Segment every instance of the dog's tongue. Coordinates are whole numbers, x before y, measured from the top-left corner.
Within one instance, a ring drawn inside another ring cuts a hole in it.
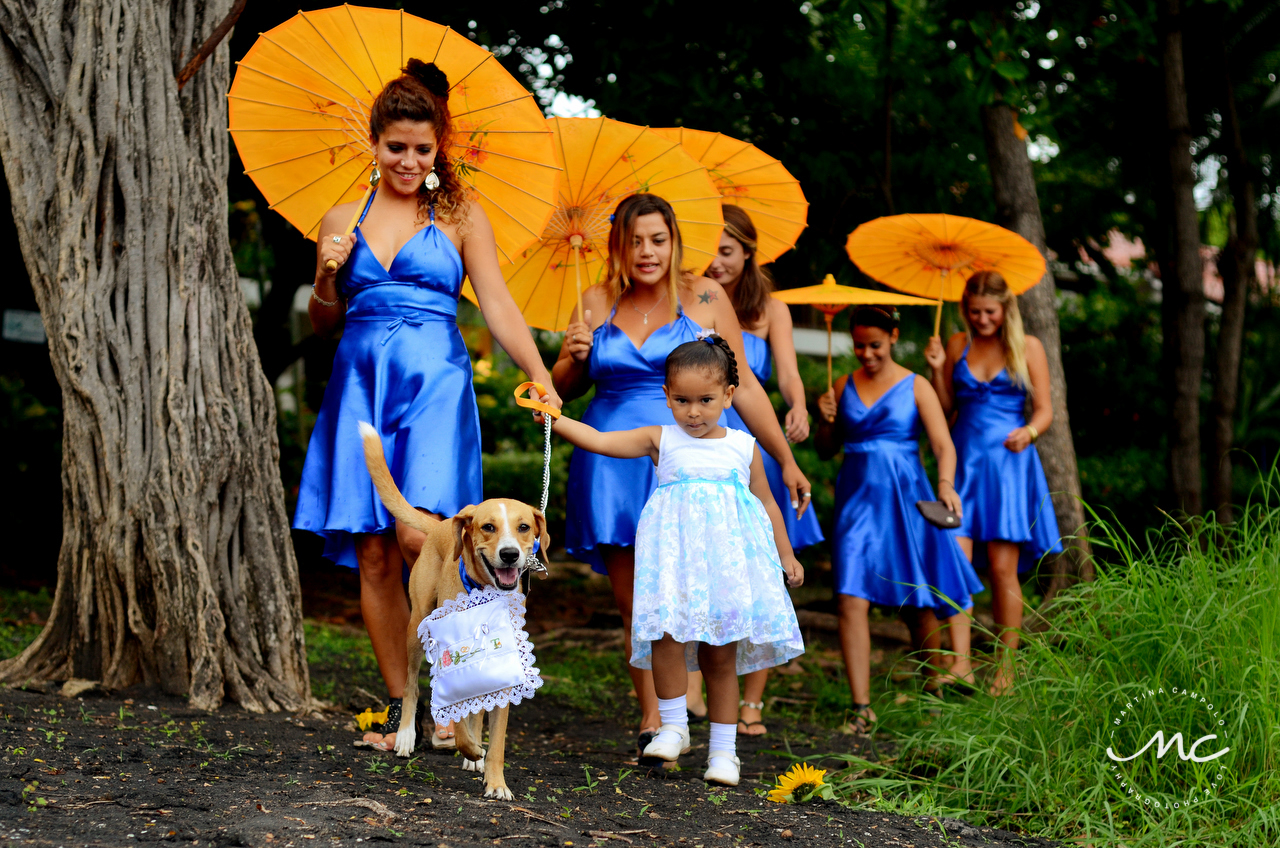
[[[499,582],[503,586],[510,586],[515,584],[518,578],[518,569],[514,567],[500,567],[495,569],[495,574]]]

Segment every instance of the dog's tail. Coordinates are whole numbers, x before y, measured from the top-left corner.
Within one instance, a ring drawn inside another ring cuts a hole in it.
[[[361,421],[359,425],[368,472],[383,504],[396,520],[424,532],[428,532],[439,523],[436,520],[420,512],[409,503],[397,486],[392,477],[385,459],[381,439],[377,431],[369,423]]]

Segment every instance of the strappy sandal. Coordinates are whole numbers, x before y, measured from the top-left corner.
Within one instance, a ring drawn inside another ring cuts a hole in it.
[[[767,728],[762,720],[748,722],[739,718],[737,730],[738,735],[753,737],[761,737],[767,735]],[[740,709],[747,708],[754,709],[762,713],[764,706],[764,702],[752,703],[744,700],[740,700],[739,705]],[[758,727],[763,728],[758,732],[750,732],[751,727]]]
[[[855,714],[853,721],[846,723],[842,730],[847,734],[867,737],[871,736],[878,719],[870,716],[870,703],[863,704],[853,703],[853,707]]]

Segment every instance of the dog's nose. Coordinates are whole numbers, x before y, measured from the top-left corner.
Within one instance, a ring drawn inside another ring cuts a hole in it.
[[[505,547],[499,550],[500,559],[507,565],[513,565],[517,563],[521,556],[521,552],[519,548],[511,547]]]

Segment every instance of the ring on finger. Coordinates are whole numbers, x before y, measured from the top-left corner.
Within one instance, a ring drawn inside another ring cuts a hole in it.
[[[341,242],[341,237],[337,235],[333,235],[332,238],[333,243],[338,244],[342,243]]]
[[[809,492],[805,492],[801,493],[801,498],[809,498],[811,497],[811,493]]]

